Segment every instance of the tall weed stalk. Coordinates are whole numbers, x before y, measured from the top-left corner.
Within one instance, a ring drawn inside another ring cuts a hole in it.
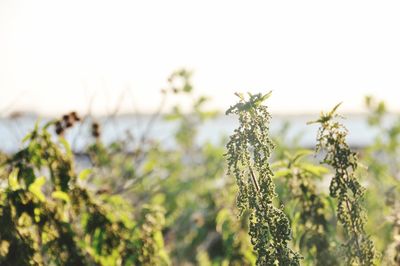
[[[228,109],[226,113],[237,115],[239,119],[239,126],[231,136],[227,146],[228,173],[235,177],[239,189],[237,199],[237,204],[241,215],[247,210],[250,214],[250,227],[249,232],[254,249],[257,254],[257,265],[299,265],[301,256],[289,247],[289,242],[291,239],[291,234],[290,223],[282,208],[275,207],[274,202],[274,198],[276,197],[275,186],[272,179],[273,175],[269,162],[272,150],[274,146],[269,136],[269,129],[270,115],[268,109],[262,102],[268,98],[270,94],[263,95],[259,94],[249,94],[247,100],[244,95],[237,94],[240,99],[238,103]]]

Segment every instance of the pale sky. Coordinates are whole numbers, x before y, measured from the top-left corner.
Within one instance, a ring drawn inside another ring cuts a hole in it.
[[[152,111],[160,102],[159,90],[165,86],[167,76],[175,69],[185,67],[194,71],[194,83],[197,93],[210,96],[213,100],[211,106],[223,110],[236,101],[233,93],[237,91],[266,92],[272,90],[273,95],[269,102],[272,111],[297,113],[316,112],[329,109],[337,103],[343,101],[343,111],[362,111],[364,94],[372,94],[387,101],[391,110],[400,111],[400,1],[264,1],[205,0],[199,1],[179,0],[143,1],[54,1],[39,1],[0,0],[0,112],[9,112],[17,110],[34,110],[43,114],[57,114],[73,110],[87,110],[90,99],[95,94],[93,111],[102,114],[110,112],[123,93],[122,112],[131,112],[135,108],[144,111]]]

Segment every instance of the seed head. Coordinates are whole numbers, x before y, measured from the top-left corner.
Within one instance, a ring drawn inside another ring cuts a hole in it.
[[[61,122],[60,121],[56,121],[55,124],[55,131],[57,135],[62,135],[64,131],[64,127],[63,129]]]
[[[98,123],[97,122],[93,122],[92,125],[92,136],[96,138],[99,138],[100,134],[100,127]]]
[[[75,111],[72,112],[68,115],[75,121],[80,121],[81,119],[80,118]]]

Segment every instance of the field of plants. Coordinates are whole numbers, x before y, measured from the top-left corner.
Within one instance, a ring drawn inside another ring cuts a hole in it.
[[[187,102],[192,102],[192,109],[187,113],[178,105],[167,113],[157,112],[148,120],[148,131],[158,116],[178,124],[174,137],[175,146],[167,148],[144,132],[142,136],[128,134],[124,138],[107,145],[101,141],[102,125],[92,117],[84,117],[74,111],[44,125],[38,124],[22,141],[21,149],[13,154],[0,153],[0,265],[227,265],[400,265],[400,118],[389,123],[385,119],[387,111],[384,103],[372,97],[365,97],[365,107],[370,128],[379,132],[371,145],[354,150],[347,140],[348,133],[342,122],[339,104],[321,115],[303,127],[318,127],[314,149],[301,148],[295,140],[287,137],[285,127],[275,136],[270,134],[271,117],[268,107],[268,100],[273,94],[237,94],[237,100],[225,113],[236,118],[239,125],[230,136],[222,137],[219,144],[195,142],[198,126],[217,115],[215,111],[206,109],[208,98],[194,95],[190,72],[180,70],[170,75],[168,88],[162,91],[165,97],[185,97]],[[90,165],[81,170],[79,160],[65,138],[71,128],[78,126],[83,120],[90,121],[91,141],[83,153]]]

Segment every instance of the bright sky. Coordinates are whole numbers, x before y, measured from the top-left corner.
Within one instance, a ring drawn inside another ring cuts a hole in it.
[[[361,111],[363,104],[363,96],[369,93],[386,100],[392,110],[400,111],[400,1],[297,1],[255,1],[213,0],[191,1],[187,0],[135,1],[57,1],[53,0],[39,1],[0,0],[0,112],[18,110],[33,110],[45,114],[56,114],[74,109],[80,111],[87,109],[91,97],[95,94],[93,110],[99,113],[110,112],[123,94],[122,112],[133,111],[133,103],[139,110],[150,111],[159,105],[159,90],[165,85],[168,74],[177,68],[186,67],[195,71],[194,84],[199,94],[209,95],[213,99],[212,106],[225,109],[236,100],[232,93],[237,91],[266,92],[273,89],[273,96],[269,103],[274,112],[311,112],[329,109],[338,102],[344,101],[342,111]]]

